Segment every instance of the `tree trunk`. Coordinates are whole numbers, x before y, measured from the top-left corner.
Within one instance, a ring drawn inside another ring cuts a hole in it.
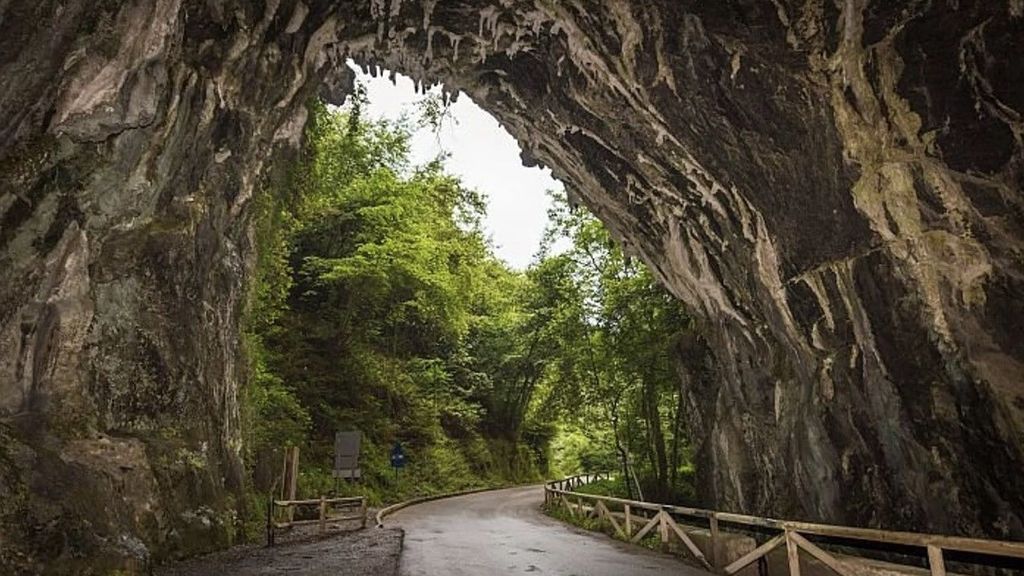
[[[654,470],[656,486],[655,495],[657,499],[662,500],[668,495],[668,462],[665,441],[658,404],[658,393],[655,380],[648,375],[643,384],[643,411],[647,426],[650,440],[649,445],[652,451],[651,458]]]

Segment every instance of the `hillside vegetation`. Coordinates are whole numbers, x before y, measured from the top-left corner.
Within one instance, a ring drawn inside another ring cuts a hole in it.
[[[480,226],[485,207],[482,196],[445,171],[443,158],[423,166],[410,165],[409,146],[413,120],[394,122],[364,119],[365,99],[358,96],[340,110],[315,105],[302,160],[267,184],[256,225],[259,258],[248,306],[245,336],[251,374],[247,395],[248,447],[255,493],[265,495],[277,485],[284,446],[301,447],[300,493],[309,496],[337,491],[367,494],[373,503],[470,487],[532,481],[585,469],[619,470],[624,494],[641,490],[649,499],[690,499],[689,453],[675,368],[679,339],[693,335],[694,326],[678,302],[657,285],[644,267],[626,257],[596,220],[557,196],[546,238],[531,268],[515,271],[495,256]],[[362,483],[338,483],[331,476],[334,433],[340,430],[362,430]],[[388,451],[397,442],[403,445],[410,464],[398,475],[389,466]],[[426,105],[420,121],[437,121],[438,108]]]

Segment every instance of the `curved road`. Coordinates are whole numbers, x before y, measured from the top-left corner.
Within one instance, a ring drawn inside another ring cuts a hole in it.
[[[565,576],[611,576],[673,574],[688,576],[709,576],[707,572],[689,566],[670,557],[614,540],[601,534],[587,532],[543,515],[540,510],[543,499],[543,486],[531,486],[475,494],[430,502],[406,508],[391,516],[391,522],[400,524],[406,532],[401,564],[402,576],[486,576],[529,573]]]

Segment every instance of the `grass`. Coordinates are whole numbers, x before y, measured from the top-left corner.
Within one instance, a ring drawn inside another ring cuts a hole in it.
[[[498,440],[478,438],[456,440],[442,437],[436,442],[410,454],[409,464],[396,475],[388,463],[386,452],[366,442],[361,460],[363,478],[359,483],[334,479],[330,468],[305,464],[301,466],[298,484],[298,499],[309,499],[324,495],[330,497],[365,496],[369,506],[378,508],[415,498],[476,489],[495,488],[537,482],[542,477],[528,447]],[[249,541],[258,541],[264,535],[268,494],[251,491],[247,495],[246,515],[242,523],[242,532]],[[327,457],[311,448],[302,453],[311,461],[325,461]]]
[[[568,511],[562,503],[559,502],[544,506],[546,514],[561,521],[589,531],[599,532],[616,539],[621,540],[608,520],[589,517],[581,517]],[[573,492],[616,498],[626,499],[630,498],[625,484],[621,478],[612,478],[599,480],[574,488]],[[689,554],[680,547],[676,541],[665,546],[661,541],[656,530],[651,530],[645,537],[635,544],[651,550],[671,553],[689,562]],[[606,507],[612,512],[618,513],[623,511],[623,505],[612,502],[605,502]],[[634,531],[638,530],[648,521],[640,517],[635,517],[633,527]],[[584,505],[593,504],[593,500],[589,503],[584,499]]]
[[[539,481],[541,476],[528,450],[521,446],[509,446],[501,441],[479,439],[458,441],[448,438],[443,438],[415,453],[410,451],[409,465],[396,474],[378,450],[367,450],[363,462],[363,479],[359,482],[336,481],[328,468],[306,466],[300,471],[299,492],[307,498],[322,494],[342,496],[365,496],[371,506],[383,506],[422,496],[429,496],[471,489],[496,487]]]
[[[594,532],[599,532],[618,540],[622,540],[618,536],[609,522],[605,520],[591,517],[581,517],[568,511],[563,504],[557,503],[544,506],[545,513],[554,518],[577,527]],[[636,545],[653,550],[662,550],[662,546],[656,531],[652,530]],[[634,525],[634,531],[640,526]]]
[[[626,499],[629,497],[625,484],[620,478],[611,478],[598,480],[578,487],[574,491],[581,493],[612,497]]]

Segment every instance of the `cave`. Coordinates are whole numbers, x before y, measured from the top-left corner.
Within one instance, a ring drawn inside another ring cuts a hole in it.
[[[251,202],[300,149],[311,99],[340,104],[353,86],[346,60],[399,72],[472,99],[497,118],[522,145],[524,164],[546,166],[701,319],[702,343],[715,357],[716,379],[688,388],[687,425],[697,453],[700,500],[714,509],[841,524],[1024,539],[1024,260],[1024,66],[1024,5],[1018,0],[891,2],[887,0],[646,0],[638,3],[613,0],[130,0],[0,0],[0,540],[0,566],[40,557],[71,573],[82,561],[101,571],[228,544],[245,474],[239,404],[246,374],[237,331],[253,257]]]

